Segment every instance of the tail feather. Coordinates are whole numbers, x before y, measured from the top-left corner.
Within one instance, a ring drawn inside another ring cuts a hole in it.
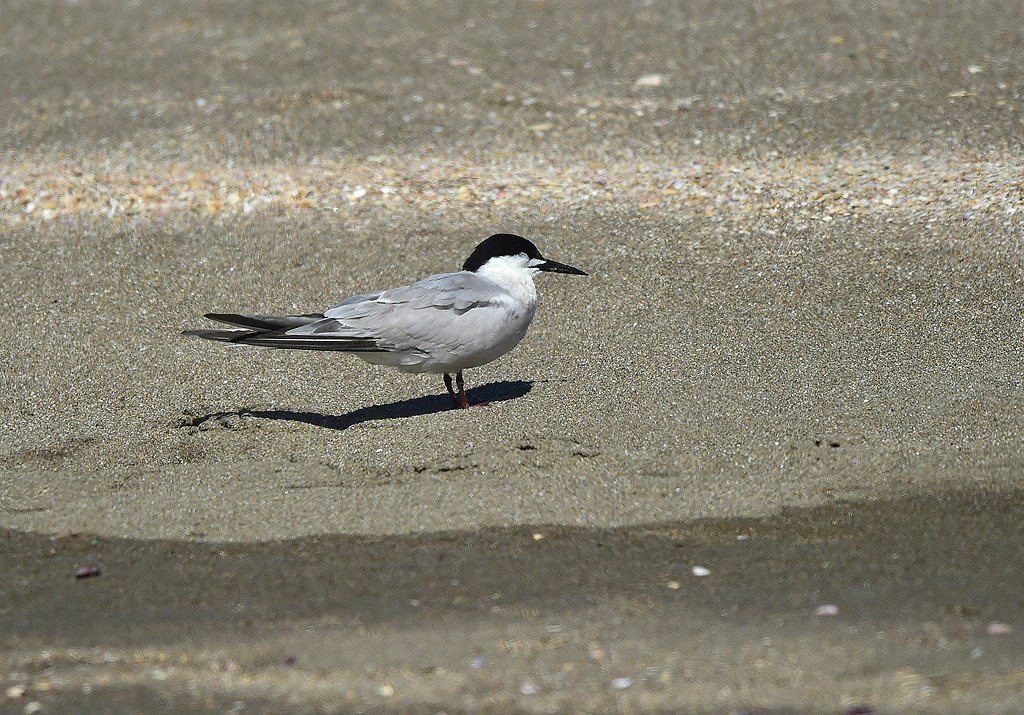
[[[356,352],[388,352],[381,348],[373,341],[358,338],[328,337],[313,335],[302,335],[296,336],[279,333],[254,333],[249,336],[229,341],[250,345],[283,349]]]
[[[228,329],[224,330],[193,330],[183,331],[182,335],[193,337],[197,337],[222,342],[242,342],[247,338],[259,334],[259,331],[244,329]]]
[[[210,313],[205,315],[206,318],[231,325],[262,330],[286,330],[308,324],[324,318],[323,314],[312,314],[288,316],[251,315]]]
[[[318,334],[304,334],[294,335],[274,329],[256,329],[244,327],[230,329],[208,330],[184,330],[183,335],[227,343],[232,343],[284,349],[356,352],[388,352],[380,347],[375,340],[368,338]],[[257,318],[254,316],[224,316],[234,318]]]

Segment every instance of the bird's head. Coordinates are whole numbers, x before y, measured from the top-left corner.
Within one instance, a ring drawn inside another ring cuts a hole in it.
[[[527,270],[531,276],[539,272],[551,272],[578,275],[587,275],[584,271],[569,265],[544,258],[535,245],[527,239],[513,234],[494,234],[480,243],[466,260],[463,266],[464,271],[478,272],[487,267],[486,271],[501,270]]]

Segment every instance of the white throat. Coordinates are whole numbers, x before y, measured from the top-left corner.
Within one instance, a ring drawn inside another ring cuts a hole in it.
[[[506,291],[518,302],[528,309],[535,307],[537,300],[537,293],[533,278],[538,271],[529,265],[529,259],[524,255],[517,256],[503,256],[491,258],[476,271],[477,274],[495,283]]]

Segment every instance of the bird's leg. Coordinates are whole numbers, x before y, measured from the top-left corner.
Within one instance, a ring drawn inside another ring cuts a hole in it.
[[[482,402],[471,405],[466,394],[464,381],[462,371],[456,372],[456,382],[459,392],[459,406],[463,408],[468,408],[472,406],[486,406],[490,403]]]
[[[456,384],[458,388],[460,407],[465,408],[471,407],[465,392],[465,385],[462,372],[461,370],[456,373]]]
[[[458,407],[463,406],[453,387],[451,374],[445,373],[443,376],[446,388],[457,408]],[[459,373],[460,377],[461,373]]]

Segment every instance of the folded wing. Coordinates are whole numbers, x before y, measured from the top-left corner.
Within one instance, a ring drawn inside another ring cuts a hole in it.
[[[432,276],[412,285],[385,291],[354,296],[320,314],[281,316],[226,314],[209,314],[205,317],[235,326],[231,329],[188,331],[184,334],[225,342],[289,349],[341,351],[350,352],[393,352],[425,357],[437,350],[452,351],[468,341],[478,340],[487,321],[471,314],[475,310],[498,307],[502,298],[500,287],[469,271]]]

